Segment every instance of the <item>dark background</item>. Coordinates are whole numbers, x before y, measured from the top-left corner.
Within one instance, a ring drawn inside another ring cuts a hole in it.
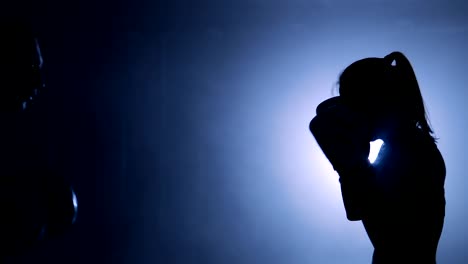
[[[388,0],[332,1],[321,0],[183,1],[72,1],[43,0],[32,3],[19,3],[11,9],[5,8],[2,12],[32,18],[37,29],[45,63],[48,111],[48,139],[55,154],[53,162],[74,184],[79,202],[79,215],[76,225],[67,233],[9,261],[13,263],[358,263],[370,263],[372,248],[360,223],[346,221],[337,177],[308,131],[308,123],[315,113],[316,104],[333,95],[334,84],[340,72],[353,61],[366,57],[382,57],[395,49],[404,52],[413,63],[448,171],[446,185],[447,207],[446,223],[439,247],[438,263],[464,263],[466,256],[465,241],[468,236],[465,175],[467,160],[465,148],[467,61],[468,6],[462,1],[392,1]]]

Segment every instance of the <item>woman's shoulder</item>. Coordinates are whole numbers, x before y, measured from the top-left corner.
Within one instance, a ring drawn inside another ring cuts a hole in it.
[[[426,151],[430,152],[427,154],[429,154],[435,151],[440,153],[438,149],[438,147],[436,141],[432,135],[423,131],[419,129],[415,129],[410,139],[411,141],[416,147],[421,149],[421,151]]]
[[[437,169],[442,169],[445,173],[445,167],[444,160],[433,137],[429,134],[425,133],[419,129],[415,128],[398,134],[398,135],[388,142],[384,142],[386,149],[391,154],[390,156],[394,162],[398,161],[407,164],[412,164],[417,167],[425,166],[428,169]]]
[[[419,164],[425,166],[427,170],[437,174],[445,176],[446,170],[445,166],[445,162],[441,153],[434,138],[429,134],[417,129],[414,134],[410,143],[414,155]]]

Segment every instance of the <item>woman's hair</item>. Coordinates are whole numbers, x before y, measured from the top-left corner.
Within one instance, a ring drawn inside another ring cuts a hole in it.
[[[393,52],[383,58],[367,58],[354,62],[343,71],[339,78],[339,92],[340,96],[345,103],[356,109],[377,117],[389,114],[395,114],[409,122],[434,140],[433,131],[429,124],[423,100],[415,74],[409,60],[400,52]]]

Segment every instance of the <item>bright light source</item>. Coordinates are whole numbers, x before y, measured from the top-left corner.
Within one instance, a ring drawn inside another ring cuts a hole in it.
[[[377,140],[370,142],[370,151],[368,159],[369,159],[370,163],[374,163],[384,142],[380,139],[377,139]]]

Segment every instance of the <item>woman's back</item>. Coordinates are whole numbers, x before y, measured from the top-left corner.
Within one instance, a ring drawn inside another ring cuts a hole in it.
[[[386,139],[377,159],[373,165],[375,185],[372,191],[374,197],[368,211],[363,219],[363,223],[374,247],[374,263],[435,263],[435,257],[438,243],[442,230],[445,212],[444,184],[446,171],[444,161],[436,145],[430,136],[423,134],[417,127],[396,133]]]

